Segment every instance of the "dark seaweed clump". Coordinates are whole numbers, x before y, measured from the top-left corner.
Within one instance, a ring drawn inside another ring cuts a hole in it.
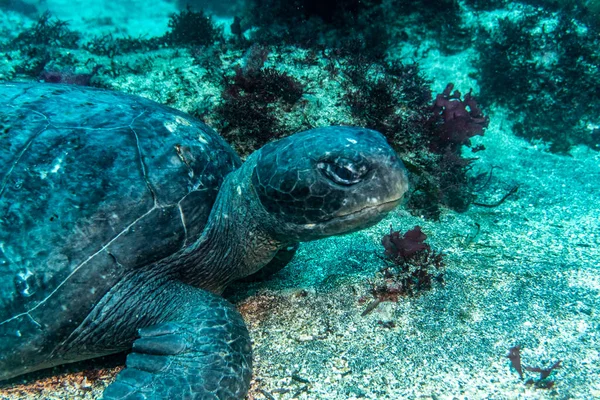
[[[497,9],[501,8],[507,4],[507,0],[463,0],[466,5],[474,10],[481,11],[488,11]]]
[[[168,24],[169,30],[166,34],[160,37],[149,38],[139,37],[115,37],[111,34],[95,37],[83,46],[89,51],[94,54],[105,56],[112,58],[118,55],[130,53],[139,53],[151,51],[167,46],[175,47],[184,46],[198,47],[209,46],[222,38],[221,32],[215,25],[207,14],[202,11],[192,11],[189,7],[177,13],[171,14]]]
[[[440,210],[438,205],[443,205],[459,212],[464,212],[476,200],[473,191],[473,180],[467,174],[475,158],[467,158],[463,156],[462,151],[463,146],[471,148],[471,138],[478,135],[483,135],[485,129],[489,123],[489,118],[483,114],[470,90],[463,98],[458,90],[453,90],[453,84],[449,83],[443,92],[437,95],[430,110],[432,114],[426,123],[424,129],[427,136],[431,162],[423,164],[429,168],[425,170],[416,169],[415,188],[408,202],[409,208],[422,212],[426,216],[438,219]],[[484,146],[477,146],[472,152],[484,150]]]
[[[2,50],[18,51],[21,61],[15,68],[15,75],[23,75],[48,82],[57,82],[74,84],[103,86],[102,82],[91,80],[97,76],[104,75],[114,78],[122,73],[140,74],[152,69],[153,59],[145,54],[164,47],[190,47],[195,62],[199,60],[203,63],[215,53],[204,49],[220,40],[222,36],[220,31],[203,11],[193,11],[188,8],[170,16],[168,32],[164,36],[150,38],[140,37],[115,37],[111,34],[96,36],[83,43],[80,33],[71,30],[65,21],[55,18],[48,12],[43,13],[34,25],[25,29],[13,39],[1,45]],[[67,49],[83,49],[92,54],[109,58],[109,63],[98,64],[94,58],[88,58],[84,61],[77,59],[72,52],[64,51]],[[143,54],[137,61],[132,62],[116,59],[117,56],[132,53]],[[7,54],[9,61],[11,56]]]
[[[569,16],[579,21],[592,28],[597,32],[600,27],[600,2],[593,0],[520,0],[524,3],[553,12],[558,12]],[[502,0],[504,1],[508,3],[508,0]]]
[[[540,374],[538,379],[530,378],[525,381],[525,385],[532,385],[538,389],[550,389],[554,387],[555,383],[555,379],[549,379],[555,370],[562,368],[562,360],[559,360],[546,368],[539,367],[523,366],[521,360],[520,347],[519,345],[509,348],[509,354],[505,357],[509,358],[512,368],[518,373],[521,380],[524,379],[523,369],[526,371]]]
[[[113,61],[109,67],[97,63],[93,58],[79,59],[69,50],[84,49],[94,54],[112,57],[126,52],[154,50],[160,46],[159,38],[148,40],[140,38],[114,38],[110,35],[96,38],[82,44],[81,34],[70,29],[67,22],[54,17],[48,12],[44,12],[32,26],[24,29],[13,39],[1,46],[2,50],[15,53],[19,60],[14,69],[15,75],[22,75],[46,82],[101,86],[100,82],[95,79],[102,74],[116,76],[117,69],[124,69],[124,66],[119,66]],[[6,58],[12,61],[11,53],[6,53]],[[135,72],[135,68],[129,67],[128,71]],[[14,75],[8,79],[15,79]]]
[[[70,49],[74,49],[78,47],[78,42],[80,38],[79,34],[69,29],[67,22],[52,17],[49,12],[45,12],[40,17],[36,23],[30,28],[23,31],[11,42],[10,47],[25,46],[48,46],[52,45]]]
[[[250,0],[241,20],[245,24],[254,26],[258,29],[252,36],[252,40],[264,44],[276,44],[287,43],[307,48],[326,47],[336,47],[348,40],[360,40],[364,45],[363,50],[369,52],[377,58],[382,58],[391,41],[386,22],[389,18],[384,9],[382,0],[343,0],[339,1],[325,0]]]
[[[404,233],[390,229],[390,233],[382,238],[382,244],[385,250],[384,260],[387,266],[380,271],[380,275],[371,285],[371,295],[376,299],[369,304],[363,314],[369,314],[381,301],[398,301],[399,297],[406,296],[413,296],[425,290],[430,290],[435,281],[442,283],[445,266],[443,260],[443,254],[432,250],[429,244],[425,243],[427,237],[418,225]]]
[[[533,142],[542,141],[548,143],[551,152],[566,152],[574,145],[583,144],[595,149],[600,149],[600,135],[589,129],[587,125],[597,125],[600,121],[589,116],[597,115],[597,106],[600,102],[600,93],[597,89],[600,81],[600,54],[597,50],[600,46],[600,37],[593,27],[584,25],[571,15],[563,13],[556,14],[541,10],[528,13],[517,20],[502,19],[495,30],[482,32],[482,40],[478,42],[479,58],[477,62],[480,77],[479,82],[485,102],[498,104],[507,107],[517,122],[514,127],[515,133]]]
[[[19,33],[15,38],[2,45],[2,49],[11,51],[18,50],[23,60],[16,66],[15,71],[18,74],[22,74],[34,77],[38,77],[50,63],[61,68],[72,68],[76,65],[76,61],[72,54],[66,53],[61,49],[77,49],[79,46],[80,34],[70,29],[67,22],[52,17],[49,12],[44,12],[35,24]]]
[[[441,281],[443,275],[442,271],[444,267],[443,258],[443,254],[433,251],[428,243],[424,243],[427,238],[418,225],[413,228],[402,235],[401,232],[390,229],[390,234],[386,235],[382,238],[382,244],[385,250],[385,259],[387,266],[384,270],[384,277],[387,279],[392,279],[400,291],[400,293],[413,294],[417,291],[431,288],[434,280]]]
[[[154,38],[134,37],[115,37],[111,34],[107,34],[105,35],[97,36],[86,42],[83,46],[86,50],[93,54],[107,57],[112,59],[116,56],[131,53],[142,53],[156,50],[162,47],[166,41],[161,37]]]
[[[404,161],[411,174],[411,191],[407,205],[414,214],[434,219],[439,218],[442,206],[461,212],[466,210],[475,198],[472,192],[472,185],[467,175],[472,159],[463,157],[462,146],[470,146],[470,137],[481,135],[488,122],[470,92],[463,99],[458,91],[451,92],[453,87],[449,85],[443,93],[438,95],[434,102],[429,88],[430,82],[423,77],[417,64],[406,64],[396,61],[381,64],[370,60],[368,56],[354,49],[342,50],[341,72],[347,77],[345,100],[357,124],[382,132]]]
[[[170,29],[166,34],[164,38],[166,42],[172,45],[182,45],[205,46],[211,45],[216,40],[220,37],[220,33],[209,16],[205,14],[202,10],[198,11],[193,11],[189,8],[172,15],[168,25]]]
[[[289,74],[271,67],[263,67],[269,53],[266,48],[255,45],[246,52],[243,65],[236,67],[232,76],[226,76],[221,103],[215,110],[219,120],[221,134],[229,141],[236,144],[237,148],[242,155],[246,155],[261,147],[269,141],[292,133],[286,129],[280,121],[279,114],[283,111],[288,110],[301,99],[304,89],[303,85]]]
[[[259,28],[251,38],[262,43],[274,44],[282,42],[307,47],[338,47],[346,41],[360,40],[364,45],[363,50],[369,52],[376,58],[383,59],[389,46],[398,41],[417,41],[429,38],[437,42],[441,50],[447,53],[453,53],[464,49],[470,45],[473,28],[464,23],[458,2],[451,0],[402,0],[390,2],[379,0],[344,0],[340,1],[326,0],[250,0],[244,14],[243,23]],[[400,24],[409,27],[398,35],[389,28]]]

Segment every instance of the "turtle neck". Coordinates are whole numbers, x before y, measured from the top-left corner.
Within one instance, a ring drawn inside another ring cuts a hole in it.
[[[199,239],[179,254],[176,269],[177,279],[185,283],[220,294],[230,282],[256,272],[271,260],[280,248],[286,245],[270,236],[264,227],[266,212],[259,203],[249,178],[253,167],[253,160],[250,158],[241,168],[229,174],[224,180],[204,230]]]

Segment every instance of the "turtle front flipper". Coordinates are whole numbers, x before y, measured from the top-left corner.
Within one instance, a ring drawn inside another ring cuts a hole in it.
[[[165,322],[139,330],[139,337],[133,344],[132,352],[128,355],[125,369],[119,373],[115,381],[104,392],[104,400],[123,399],[243,399],[248,390],[251,376],[252,355],[249,334],[242,318],[232,304],[219,297],[199,289],[192,288],[196,292],[192,297],[187,290],[182,293],[173,293],[174,298],[169,299],[179,305]]]

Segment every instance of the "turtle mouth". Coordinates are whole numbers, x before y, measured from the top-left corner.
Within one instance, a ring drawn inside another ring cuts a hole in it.
[[[304,241],[313,240],[329,236],[352,233],[369,227],[374,225],[381,221],[388,213],[400,204],[402,197],[380,203],[366,206],[358,210],[339,215],[334,216],[328,219],[313,223],[297,225],[294,233],[297,241]],[[286,232],[286,239],[290,238],[289,232]]]
[[[384,214],[394,209],[401,203],[402,197],[396,198],[396,199],[374,205],[365,207],[359,210],[355,211],[345,214],[336,216],[335,219],[342,218],[349,218],[356,217],[360,216],[364,214],[371,214],[374,210],[378,213]]]
[[[402,197],[377,204],[364,207],[358,210],[341,215],[338,215],[310,227],[305,226],[311,230],[318,226],[317,230],[321,233],[319,237],[341,234],[351,233],[374,225],[381,221],[387,214],[387,213],[395,208],[400,204]]]

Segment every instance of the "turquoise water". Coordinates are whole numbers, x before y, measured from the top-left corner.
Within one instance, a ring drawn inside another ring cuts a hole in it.
[[[255,282],[235,282],[224,294],[242,314],[252,339],[254,364],[248,399],[493,399],[600,398],[600,387],[595,375],[600,363],[598,302],[600,286],[599,264],[600,124],[599,114],[600,4],[594,1],[350,1],[324,3],[305,1],[192,2],[163,1],[150,4],[140,1],[109,2],[4,0],[0,2],[0,82],[42,82],[95,87],[140,96],[184,112],[214,128],[243,159],[273,140],[315,127],[335,125],[361,126],[380,131],[403,161],[410,179],[403,203],[375,225],[351,234],[302,243],[291,262],[282,270]],[[123,355],[23,375],[0,384],[1,398],[98,398],[125,364]],[[381,240],[393,230],[402,235],[420,225],[428,248],[404,241],[417,254],[391,258]],[[508,353],[519,345],[522,370]],[[12,271],[2,257],[3,279]],[[0,131],[0,140],[7,140],[10,129]],[[20,289],[27,276],[14,282]],[[185,151],[173,155],[186,161]],[[7,178],[7,163],[0,171]]]

